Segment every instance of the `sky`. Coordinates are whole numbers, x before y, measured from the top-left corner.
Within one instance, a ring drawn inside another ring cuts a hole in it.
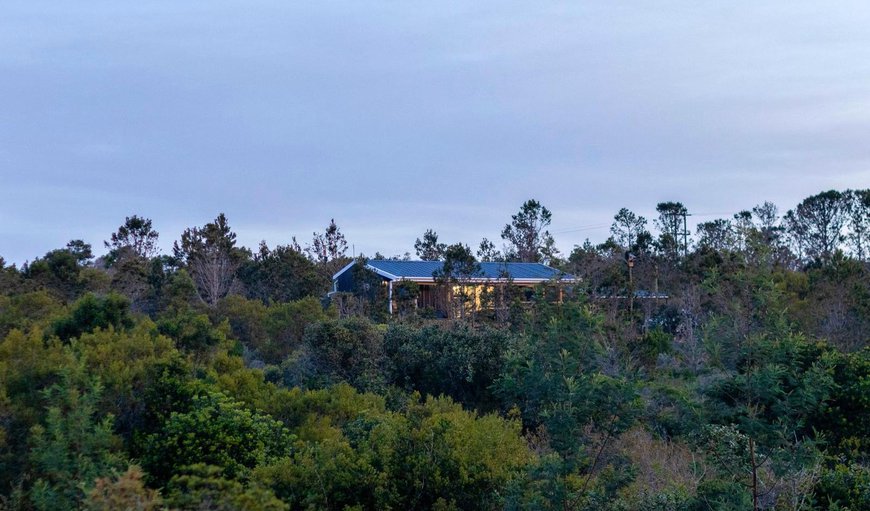
[[[623,206],[653,219],[657,202],[683,201],[696,222],[726,216],[769,200],[785,211],[820,190],[870,187],[870,6],[865,2],[772,1],[546,2],[179,1],[4,0],[0,5],[0,257],[18,265],[80,237],[103,253],[102,243],[131,214],[152,218],[165,253],[186,227],[202,226],[224,211],[244,246],[287,244],[295,235],[303,244],[334,218],[356,254],[413,252],[413,241],[430,227],[445,241],[477,245],[483,236],[493,240],[526,199],[535,198],[553,212],[551,231],[564,254],[587,238],[603,242],[614,214]]]

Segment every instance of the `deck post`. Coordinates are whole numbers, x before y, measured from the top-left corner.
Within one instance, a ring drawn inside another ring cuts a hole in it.
[[[392,316],[393,312],[393,282],[391,279],[388,283],[388,296],[389,312]]]

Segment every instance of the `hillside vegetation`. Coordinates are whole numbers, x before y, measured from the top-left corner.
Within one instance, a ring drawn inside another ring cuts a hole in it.
[[[414,308],[414,286],[396,290],[397,314],[389,315],[377,278],[351,292],[327,298],[331,275],[348,264],[347,244],[335,221],[303,247],[296,242],[253,250],[239,246],[226,217],[182,233],[169,255],[158,253],[159,235],[148,219],[132,215],[104,242],[105,254],[95,259],[92,245],[77,239],[20,267],[0,262],[0,509],[355,510],[870,510],[870,191],[822,192],[781,215],[770,203],[684,231],[689,211],[680,203],[661,203],[652,223],[625,208],[616,214],[609,239],[560,253],[548,228],[553,214],[537,201],[526,201],[501,232],[502,247],[484,238],[478,248],[442,243],[430,228],[412,245],[418,257],[473,270],[478,261],[541,261],[580,278],[579,284],[549,284],[525,293],[508,283],[496,286],[477,310],[458,292],[453,298],[460,313],[441,320],[434,311]],[[461,282],[461,272],[442,285]]]

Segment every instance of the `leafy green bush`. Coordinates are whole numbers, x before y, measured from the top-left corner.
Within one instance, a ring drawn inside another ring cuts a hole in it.
[[[128,299],[118,294],[111,293],[103,297],[88,293],[72,305],[69,315],[56,321],[54,325],[54,334],[64,341],[79,337],[82,333],[93,332],[96,328],[104,329],[113,328],[117,330],[130,329],[133,324],[133,319],[130,313],[130,303]]]
[[[292,440],[286,428],[279,422],[266,415],[248,410],[238,402],[220,393],[208,392],[193,397],[190,410],[182,413],[173,412],[159,431],[148,437],[142,463],[154,483],[164,484],[184,467],[201,463],[220,467],[224,476],[228,478],[245,478],[252,468],[289,454]]]

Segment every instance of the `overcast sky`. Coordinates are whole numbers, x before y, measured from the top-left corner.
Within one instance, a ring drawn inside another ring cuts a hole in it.
[[[537,198],[552,211],[556,243],[564,253],[586,238],[603,241],[614,212],[624,206],[652,218],[656,202],[681,200],[699,221],[727,215],[769,199],[786,211],[803,198],[826,189],[870,188],[870,8],[865,1],[675,2],[449,2],[137,1],[4,0],[0,5],[0,257],[19,264],[80,237],[102,251],[102,242],[131,213],[152,218],[165,252],[185,227],[202,225],[224,211],[244,246],[286,244],[294,234],[303,242],[334,218],[358,254],[413,252],[413,242],[427,227],[436,229],[443,241],[477,244],[483,236],[493,240],[526,198]]]

